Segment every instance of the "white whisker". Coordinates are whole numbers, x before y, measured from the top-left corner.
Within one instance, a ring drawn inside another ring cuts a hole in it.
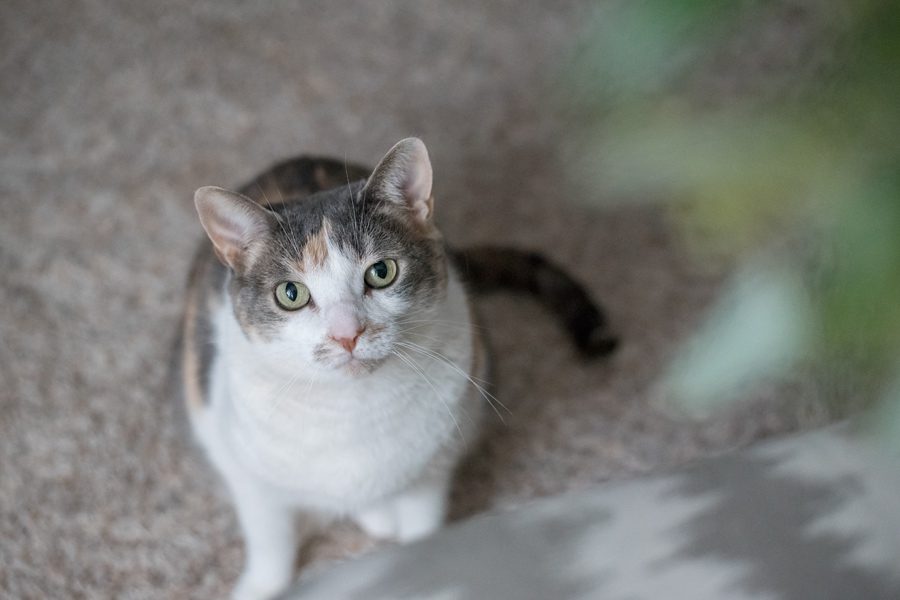
[[[299,240],[294,229],[292,221],[289,218],[285,217],[287,221],[290,232],[289,239],[295,251],[296,257],[300,256]],[[274,185],[275,189],[279,196],[281,206],[287,206],[287,204],[283,194],[276,181]]]
[[[290,378],[287,382],[274,391],[269,399],[271,407],[265,417],[265,421],[268,422],[274,414],[281,403],[282,399],[293,385],[301,376],[297,374]]]
[[[353,219],[354,231],[356,233],[358,245],[362,246],[363,233],[361,228],[360,215],[362,208],[360,204],[356,202],[352,192],[352,188],[347,165],[346,154],[344,156],[343,163],[347,185],[347,189],[352,210],[351,211],[351,215]]]
[[[422,377],[434,392],[443,405],[454,424],[464,445],[466,444],[466,440],[461,428],[452,411],[444,398],[438,391],[436,387],[432,382],[425,374],[423,370],[409,357],[398,350],[393,350],[390,352],[396,356]]]
[[[511,410],[507,407],[495,396],[489,392],[480,385],[467,373],[445,356],[438,352],[410,342],[406,342],[398,341],[397,344],[418,352],[433,359],[441,361],[452,368],[467,379],[479,392],[485,400],[491,407],[504,424],[505,421],[494,403],[498,405],[511,415]]]
[[[279,214],[273,210],[273,206],[263,188],[257,181],[256,185],[265,202],[267,207],[275,216],[277,222],[282,232],[294,249],[294,254],[299,255],[299,252],[294,236],[288,234],[288,233],[284,226],[284,218]],[[290,255],[291,251],[279,240],[279,245],[286,254]]]
[[[397,321],[397,325],[409,325],[416,324],[416,328],[423,327],[429,325],[438,325],[452,327],[457,327],[465,329],[478,329],[487,331],[486,327],[473,323],[468,323],[460,321],[454,321],[435,319],[422,319],[420,320],[405,320]]]

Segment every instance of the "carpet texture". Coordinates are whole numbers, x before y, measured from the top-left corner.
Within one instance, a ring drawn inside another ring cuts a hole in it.
[[[0,596],[15,598],[218,598],[228,593],[244,557],[240,534],[223,488],[186,435],[166,379],[189,259],[202,234],[190,197],[198,185],[235,185],[282,157],[307,151],[372,164],[398,139],[413,134],[425,139],[434,161],[437,218],[451,243],[502,243],[537,249],[570,269],[604,304],[624,344],[612,359],[584,363],[555,322],[533,302],[500,294],[477,301],[496,352],[499,398],[512,410],[505,423],[494,422],[457,477],[453,498],[453,518],[675,464],[815,422],[822,416],[785,405],[786,395],[809,394],[809,381],[759,391],[743,406],[705,422],[683,422],[659,408],[655,383],[672,355],[714,297],[724,273],[690,261],[662,214],[650,206],[600,207],[562,168],[568,140],[566,114],[559,106],[561,72],[589,8],[585,4],[528,1],[259,3],[83,0],[79,2],[4,2],[0,8],[0,145]],[[373,544],[351,525],[340,525],[305,555],[321,561],[365,550]],[[733,93],[731,75],[704,79],[718,93]]]

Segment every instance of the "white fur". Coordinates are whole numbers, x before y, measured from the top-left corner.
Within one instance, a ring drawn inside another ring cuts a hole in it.
[[[324,269],[297,277],[308,286],[319,310],[302,309],[293,314],[277,339],[265,342],[243,333],[227,297],[214,317],[216,356],[211,368],[209,405],[193,418],[195,433],[231,490],[246,541],[246,568],[234,593],[234,598],[265,598],[283,589],[290,581],[297,545],[296,520],[307,529],[343,516],[352,516],[372,535],[410,541],[430,534],[442,523],[451,473],[463,450],[474,442],[482,404],[466,376],[472,365],[471,317],[461,283],[451,272],[445,296],[430,311],[414,313],[398,326],[372,327],[389,323],[391,314],[406,314],[411,307],[393,304],[385,293],[364,294],[363,273],[368,263],[347,258],[332,245]],[[375,332],[362,334],[354,355],[381,362],[373,372],[351,372],[346,351],[327,337],[334,319],[355,318]],[[445,357],[454,366],[401,345],[411,341]],[[323,360],[312,352],[323,342],[329,353]],[[390,353],[401,349],[405,360]],[[403,261],[398,259],[401,278]]]

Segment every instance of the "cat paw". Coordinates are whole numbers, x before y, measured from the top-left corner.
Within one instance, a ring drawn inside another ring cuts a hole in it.
[[[282,581],[266,580],[249,576],[246,572],[239,580],[231,595],[232,600],[269,600],[275,597],[287,587],[286,583]]]
[[[413,514],[402,519],[396,533],[395,538],[399,543],[404,544],[412,543],[428,537],[440,529],[442,522],[439,517],[435,517],[431,515],[425,515]]]
[[[380,508],[363,511],[356,516],[356,521],[368,535],[376,539],[387,540],[396,538],[398,531],[398,526],[396,517],[393,511],[388,507],[378,507]]]

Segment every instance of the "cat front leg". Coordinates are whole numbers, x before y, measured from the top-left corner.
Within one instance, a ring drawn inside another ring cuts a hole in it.
[[[413,487],[398,496],[395,501],[397,524],[396,540],[402,543],[410,543],[431,535],[441,527],[446,516],[447,501],[449,481],[423,483]]]
[[[378,539],[392,539],[396,538],[398,528],[396,515],[393,502],[389,501],[368,508],[359,512],[355,516],[355,520],[366,533],[372,537]]]
[[[445,518],[449,483],[448,479],[438,480],[430,479],[418,483],[385,501],[358,513],[355,520],[371,536],[381,539],[392,539],[402,543],[413,542],[426,537],[441,527]]]
[[[267,496],[266,491],[249,480],[231,484],[237,515],[244,534],[245,546],[245,567],[231,596],[235,600],[262,600],[271,598],[286,588],[292,580],[298,540],[298,535],[295,510],[278,502]]]

